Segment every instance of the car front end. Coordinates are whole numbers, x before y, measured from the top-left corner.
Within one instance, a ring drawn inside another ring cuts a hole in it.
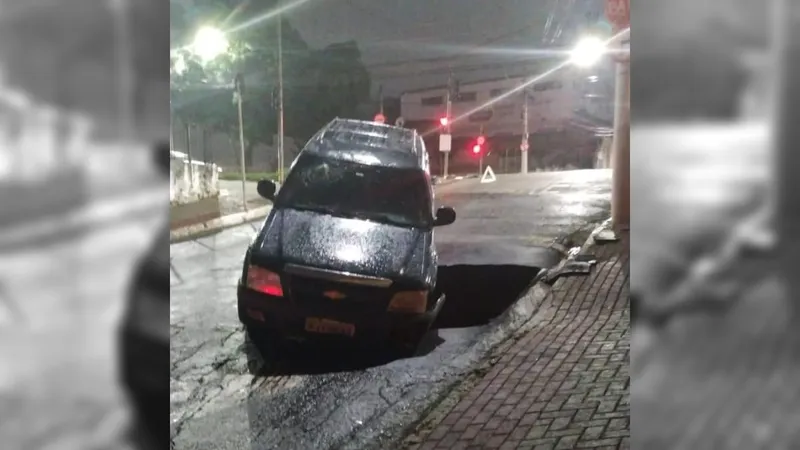
[[[239,318],[246,326],[271,332],[284,338],[306,341],[318,338],[356,340],[380,337],[403,340],[413,340],[426,332],[435,319],[444,302],[444,296],[434,296],[429,286],[407,280],[395,280],[294,264],[263,267],[249,263],[238,289]]]

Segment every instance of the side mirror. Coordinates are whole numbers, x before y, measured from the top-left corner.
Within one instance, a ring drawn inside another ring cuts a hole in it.
[[[277,186],[274,182],[270,180],[263,179],[257,182],[257,191],[260,196],[266,199],[271,201],[275,199],[275,194],[277,190]]]
[[[442,207],[438,208],[434,222],[434,226],[444,226],[449,225],[455,222],[456,218],[456,213],[454,209],[450,207]]]

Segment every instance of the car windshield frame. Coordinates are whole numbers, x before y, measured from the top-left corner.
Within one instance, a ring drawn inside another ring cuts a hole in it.
[[[369,165],[354,161],[313,154],[302,154],[297,159],[275,199],[274,207],[310,211],[345,218],[352,218],[407,228],[432,229],[434,225],[432,192],[425,171],[419,168]],[[384,196],[368,193],[376,188],[388,193]]]

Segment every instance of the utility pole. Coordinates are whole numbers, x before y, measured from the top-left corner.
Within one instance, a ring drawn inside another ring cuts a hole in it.
[[[174,114],[171,101],[170,102],[170,125],[169,140],[170,152],[174,151],[174,125],[173,118],[175,117]]]
[[[445,115],[447,122],[445,128],[446,134],[452,136],[451,129],[452,98],[452,94],[454,85],[454,79],[451,71],[448,77],[446,100],[446,115]],[[446,179],[449,173],[449,168],[450,150],[444,153],[443,176]]]
[[[188,122],[184,124],[186,147],[186,152],[188,164],[189,177],[190,181],[190,187],[194,187],[194,167],[193,160],[191,152],[191,126]]]
[[[523,115],[522,113],[523,126],[522,139],[520,147],[521,163],[520,173],[524,174],[528,173],[529,129],[529,123],[528,92],[527,87],[523,89]],[[525,83],[528,80],[524,80]]]
[[[279,90],[278,107],[278,157],[279,163],[278,180],[282,185],[284,178],[284,96],[283,73],[282,31],[283,12],[281,11],[278,16],[277,36],[278,66],[278,86]],[[280,9],[280,1],[279,6]]]
[[[235,94],[237,103],[239,127],[240,149],[241,174],[242,176],[242,194],[244,211],[247,211],[246,180],[245,148],[243,128],[243,117],[242,106],[244,85],[243,87],[244,78],[241,73],[236,75],[235,82]]]

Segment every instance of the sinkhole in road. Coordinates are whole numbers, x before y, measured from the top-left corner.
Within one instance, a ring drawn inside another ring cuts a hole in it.
[[[528,290],[541,268],[532,266],[510,265],[453,265],[439,267],[437,291],[446,294],[446,301],[434,326],[438,328],[462,328],[483,325],[500,315]]]

